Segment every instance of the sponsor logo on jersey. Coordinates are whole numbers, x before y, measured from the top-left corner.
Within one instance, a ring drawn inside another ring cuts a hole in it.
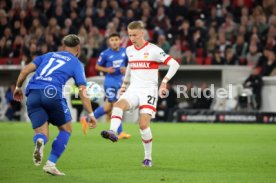
[[[119,68],[122,64],[123,60],[121,59],[119,60],[114,60],[113,63],[113,67],[115,68]]]
[[[133,69],[158,69],[158,63],[156,62],[140,61],[130,61],[129,64],[130,64],[130,68]]]

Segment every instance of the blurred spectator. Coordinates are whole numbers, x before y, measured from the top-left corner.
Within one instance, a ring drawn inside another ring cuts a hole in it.
[[[158,121],[162,121],[171,122],[173,119],[173,113],[176,109],[178,104],[177,99],[177,95],[175,91],[170,83],[167,83],[167,86],[168,96],[164,98],[158,98],[157,107],[157,112],[155,120]]]
[[[151,15],[151,8],[148,2],[149,1],[143,1],[141,4],[142,13],[141,18],[141,19],[144,23],[145,27],[148,29],[153,29],[154,27],[155,26],[151,24],[153,16],[152,18]]]
[[[198,88],[199,93],[198,93],[193,106],[193,109],[210,109],[210,107],[212,103],[213,98],[210,96],[212,95],[210,90],[209,89],[209,85],[208,87],[207,83],[202,83],[199,89]]]
[[[92,51],[93,53],[92,57],[93,55],[94,57],[99,55],[98,53],[100,52],[100,48],[101,48],[103,44],[105,44],[104,40],[105,40],[103,35],[101,35],[98,28],[96,27],[94,27],[91,31],[89,35],[88,43],[86,48],[89,49],[89,47],[93,49]],[[91,55],[90,56],[91,58]]]
[[[230,45],[230,43],[227,39],[226,41],[225,33],[224,32],[220,32],[219,35],[219,41],[218,39],[217,45],[219,48],[220,54],[221,52],[221,57],[225,58],[225,53],[226,47]]]
[[[21,110],[21,103],[14,100],[13,97],[13,93],[15,89],[15,84],[11,84],[6,92],[5,96],[7,103],[8,107],[6,111],[5,115],[8,119],[8,120],[12,121],[10,120],[20,120],[20,116],[15,113]]]
[[[186,50],[184,56],[183,55],[181,64],[186,65],[195,65],[196,63],[195,58],[191,51],[190,50]]]
[[[184,92],[184,95],[180,94],[180,96],[177,100],[179,104],[179,108],[181,108],[192,109],[194,105],[196,93],[196,87],[190,82],[185,85],[181,86],[182,85],[177,86],[179,87],[179,91]]]
[[[262,64],[261,69],[262,69],[261,74],[263,76],[267,76],[276,75],[276,70],[275,72],[276,64],[275,55],[274,51],[270,50],[268,52],[267,60],[266,62]]]
[[[178,20],[180,16],[182,20],[183,19],[187,19],[189,18],[188,16],[189,14],[188,1],[184,0],[179,0],[175,2],[172,6],[172,17],[174,17],[174,19],[172,19],[172,20],[175,25],[177,18]]]
[[[176,60],[180,63],[182,59],[183,56],[181,48],[181,41],[180,39],[176,39],[174,45],[170,48],[169,55],[170,55]]]
[[[225,64],[225,60],[222,56],[221,58],[220,52],[221,51],[217,50],[213,53],[212,61],[212,65],[224,65]]]
[[[246,58],[248,65],[253,67],[254,66],[256,65],[262,54],[259,52],[258,51],[257,45],[255,44],[250,44],[249,48],[249,52],[247,53]]]
[[[185,50],[190,49],[190,45],[189,43],[191,42],[192,38],[192,31],[190,25],[190,23],[186,20],[184,20],[180,26],[178,28],[179,33],[178,34],[180,35],[181,39],[182,46],[181,44],[182,50]]]
[[[205,39],[202,34],[202,29],[196,29],[193,34],[191,44],[191,50],[196,56],[197,57],[205,57],[205,50],[206,52],[205,48],[206,44],[205,46]]]
[[[251,73],[249,77],[244,81],[243,86],[246,88],[251,88],[253,93],[253,99],[255,100],[256,104],[255,109],[260,109],[262,100],[261,95],[262,88],[263,84],[262,76],[260,74],[260,70],[258,68],[254,68]]]
[[[166,16],[164,7],[163,6],[159,6],[157,9],[157,13],[155,17],[153,18],[152,23],[152,24],[156,26],[155,27],[157,32],[164,33],[168,31],[171,27],[170,19]]]
[[[236,56],[239,58],[240,62],[241,65],[245,65],[246,63],[246,55],[248,47],[248,43],[244,41],[244,35],[240,34],[237,37],[236,42],[233,46],[234,51]]]
[[[96,15],[97,22],[96,20],[95,25],[100,29],[106,29],[106,27],[108,23],[108,15],[107,17],[106,13],[104,9],[98,9],[97,16]]]
[[[157,46],[158,46],[163,49],[165,53],[169,53],[169,51],[171,47],[169,43],[166,39],[165,35],[162,34],[158,36]]]
[[[239,61],[234,52],[232,47],[230,46],[229,45],[226,49],[225,58],[225,64],[228,65],[236,65],[240,62]]]

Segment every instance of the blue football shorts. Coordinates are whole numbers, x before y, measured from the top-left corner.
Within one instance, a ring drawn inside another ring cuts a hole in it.
[[[35,129],[41,126],[47,121],[55,126],[61,126],[66,123],[71,121],[72,119],[71,114],[66,102],[65,98],[62,98],[62,94],[58,94],[55,96],[50,98],[45,95],[44,90],[40,89],[32,89],[28,94],[27,99],[27,103],[26,101],[28,115],[32,123],[32,128]]]
[[[106,85],[104,86],[105,94],[105,98],[109,101],[107,102],[111,102],[112,103],[117,101],[118,99],[117,95],[120,88],[121,87],[110,86]]]

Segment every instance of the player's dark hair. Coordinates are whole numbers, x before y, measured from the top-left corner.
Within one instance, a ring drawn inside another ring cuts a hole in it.
[[[132,22],[128,24],[127,28],[132,30],[133,29],[144,29],[144,23],[141,21],[132,21]]]
[[[80,44],[80,40],[78,36],[74,34],[70,34],[66,36],[62,39],[64,40],[62,41],[65,46],[70,47],[74,47]]]
[[[109,35],[108,38],[109,39],[113,37],[117,37],[120,38],[120,35],[117,33],[113,33]]]

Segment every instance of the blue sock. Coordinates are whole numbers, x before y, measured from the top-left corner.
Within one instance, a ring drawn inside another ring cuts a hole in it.
[[[38,138],[40,138],[44,140],[44,145],[47,143],[48,139],[49,138],[45,137],[47,136],[41,133],[37,133],[39,134],[35,134],[34,138],[33,136],[33,141],[35,145]]]
[[[123,130],[122,123],[122,122],[121,123],[117,131],[118,136]]]
[[[103,107],[99,107],[94,111],[94,115],[96,119],[97,119],[104,115],[105,114],[107,113],[105,112]]]
[[[56,163],[59,157],[61,156],[65,149],[68,143],[70,137],[70,133],[66,131],[60,131],[58,135],[54,141],[53,141],[51,153],[50,154],[48,160],[54,163]]]

